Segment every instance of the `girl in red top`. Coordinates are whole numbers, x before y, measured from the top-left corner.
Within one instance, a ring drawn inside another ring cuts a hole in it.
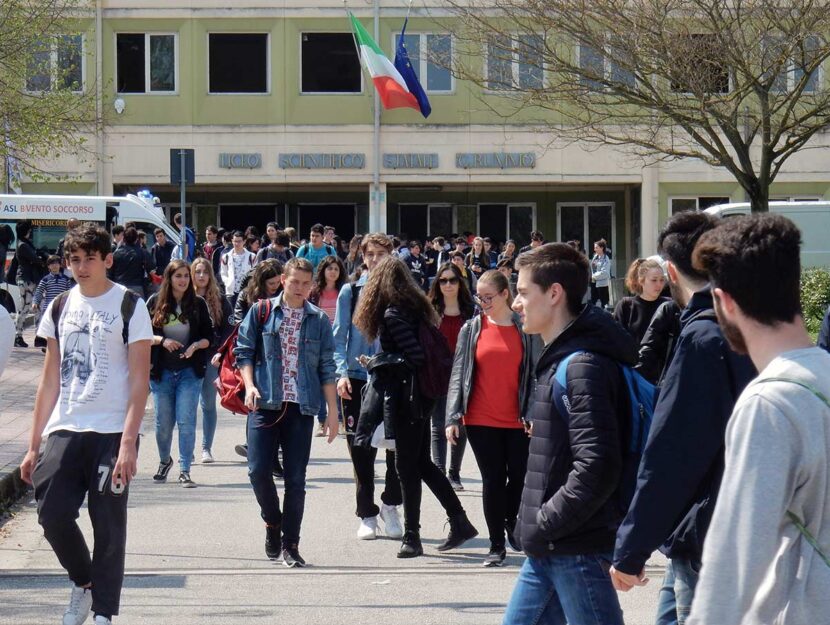
[[[475,298],[483,313],[468,322],[469,328],[465,327],[457,348],[447,406],[465,405],[458,395],[466,396],[466,408],[463,412],[463,423],[482,477],[484,513],[490,536],[490,549],[484,565],[489,567],[502,565],[506,557],[505,534],[513,547],[512,533],[516,523],[527,464],[529,441],[522,420],[522,385],[528,382],[523,370],[527,365],[531,341],[522,332],[517,317],[511,309],[512,297],[506,277],[496,270],[484,272],[477,284]],[[452,420],[446,427],[446,438],[454,445],[460,434],[461,426]]]
[[[458,336],[463,324],[475,314],[475,306],[472,295],[459,269],[448,261],[439,268],[430,289],[428,296],[440,319],[439,329],[448,342],[451,352],[455,353]],[[460,479],[460,470],[467,441],[466,432],[463,425],[460,429],[458,439],[451,451],[451,458],[448,473],[446,469],[447,441],[445,432],[446,424],[446,397],[437,399],[431,414],[432,428],[431,437],[433,462],[441,471],[446,473],[454,490],[459,491],[464,489]]]

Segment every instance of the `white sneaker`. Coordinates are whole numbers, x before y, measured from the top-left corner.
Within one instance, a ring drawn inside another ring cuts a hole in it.
[[[214,463],[214,458],[212,455],[211,451],[208,449],[204,449],[202,452],[202,462],[203,464]]]
[[[391,506],[384,504],[381,505],[380,516],[384,524],[385,535],[390,538],[397,539],[402,538],[404,533],[399,517],[398,506]]]
[[[95,617],[94,621],[94,625],[112,625],[112,620],[109,619],[104,616],[99,615]]]
[[[377,538],[377,517],[362,518],[360,525],[357,531],[357,538],[361,540],[373,540]]]
[[[73,585],[71,592],[69,605],[63,616],[63,625],[80,625],[86,621],[90,614],[92,602],[92,596],[91,589],[79,587]]]

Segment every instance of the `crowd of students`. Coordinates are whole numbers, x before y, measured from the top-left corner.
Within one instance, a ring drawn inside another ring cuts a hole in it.
[[[483,566],[503,566],[508,546],[526,555],[504,616],[504,625],[537,623],[613,625],[624,621],[617,594],[645,584],[645,562],[657,548],[669,557],[655,623],[804,623],[830,611],[830,568],[825,551],[830,538],[830,355],[812,346],[799,313],[799,231],[782,216],[758,215],[721,222],[701,212],[675,214],[659,234],[660,259],[637,259],[625,280],[631,293],[609,314],[610,249],[597,241],[590,259],[576,242],[546,244],[538,231],[521,251],[510,241],[498,252],[487,238],[432,239],[429,249],[376,232],[338,245],[333,230],[316,224],[302,246],[272,223],[264,235],[207,231],[208,240],[191,263],[171,254],[146,305],[137,293],[106,278],[115,261],[108,233],[90,224],[71,228],[62,247],[77,285],[45,307],[37,334],[47,345],[30,444],[20,475],[35,486],[39,522],[73,584],[64,623],[83,623],[91,610],[100,625],[117,615],[123,577],[128,484],[136,474],[137,435],[148,392],[153,393],[159,466],[153,481],[164,483],[174,463],[170,443],[178,428],[179,484],[192,489],[199,403],[203,411],[202,462],[210,463],[217,416],[213,386],[220,347],[236,326],[235,355],[248,412],[242,453],[264,526],[264,554],[293,569],[307,564],[300,553],[306,474],[315,429],[332,444],[342,427],[354,472],[357,539],[370,540],[381,534],[401,540],[397,558],[422,556],[420,517],[424,483],[448,515],[449,532],[437,551],[455,549],[478,534],[459,499],[461,458],[468,442],[482,477],[482,505],[490,543]],[[630,369],[659,385],[648,439],[631,465],[633,409],[628,389]],[[95,540],[92,556],[75,521],[83,496],[89,497]],[[374,466],[379,450],[386,464],[379,507],[374,496]],[[274,475],[283,478],[281,502]]]

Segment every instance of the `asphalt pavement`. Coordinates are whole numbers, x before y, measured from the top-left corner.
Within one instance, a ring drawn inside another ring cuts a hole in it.
[[[139,460],[139,474],[131,487],[126,576],[119,622],[137,625],[263,623],[289,622],[293,625],[407,624],[499,624],[524,556],[510,552],[504,568],[484,569],[482,563],[488,547],[481,503],[481,480],[469,449],[462,470],[462,502],[481,535],[456,551],[441,554],[434,549],[446,534],[444,511],[425,488],[421,528],[426,556],[411,560],[397,560],[398,541],[383,538],[373,541],[357,541],[351,466],[343,436],[328,445],[323,438],[314,438],[308,474],[306,507],[300,550],[310,567],[290,570],[264,557],[264,529],[243,462],[232,447],[243,440],[244,420],[221,409],[214,451],[217,462],[206,466],[198,462],[201,433],[197,437],[197,461],[190,472],[198,488],[185,490],[176,483],[177,467],[172,470],[168,484],[154,484],[151,479],[158,462],[150,412],[146,416]],[[59,623],[69,595],[69,582],[38,527],[34,502],[29,491],[0,529],[0,624],[33,625]],[[652,624],[664,561],[658,557],[648,564],[650,585],[620,596],[627,625]],[[91,530],[86,512],[82,509],[80,523],[91,544]],[[383,466],[379,461],[376,472],[382,476]]]

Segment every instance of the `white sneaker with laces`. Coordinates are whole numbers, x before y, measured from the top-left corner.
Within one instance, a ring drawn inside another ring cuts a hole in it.
[[[80,625],[86,621],[90,614],[92,603],[92,594],[90,588],[77,587],[73,585],[71,592],[69,605],[63,616],[63,625]]]
[[[370,517],[366,518],[363,518],[357,531],[357,538],[361,540],[373,540],[377,538],[377,517]]]
[[[104,616],[99,615],[95,617],[94,621],[94,625],[112,625],[112,620],[107,618]]]
[[[384,504],[381,505],[380,516],[383,521],[385,530],[385,535],[390,538],[397,539],[402,538],[404,533],[400,520],[398,509],[398,506],[391,506]]]
[[[212,455],[211,450],[205,448],[202,452],[202,462],[203,464],[214,463],[214,458]]]

